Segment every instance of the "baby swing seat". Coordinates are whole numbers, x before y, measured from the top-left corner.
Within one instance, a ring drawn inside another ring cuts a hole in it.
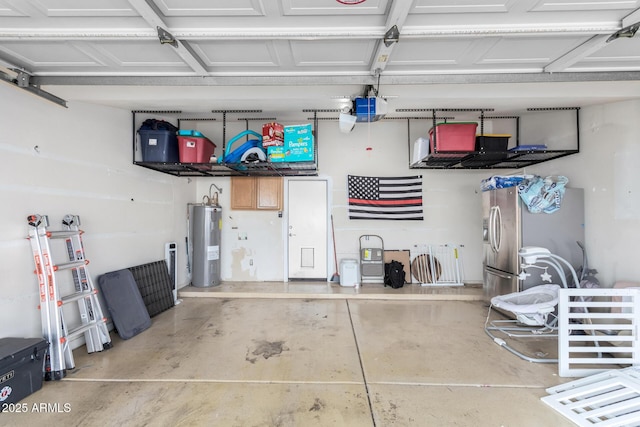
[[[508,311],[514,314],[518,322],[529,326],[543,326],[547,325],[548,315],[553,312],[558,303],[558,295],[559,285],[551,284],[546,284],[533,287],[521,292],[517,292],[499,296],[493,297],[491,301],[492,306],[504,311]]]
[[[507,342],[507,338],[520,339],[558,337],[557,326],[558,321],[556,307],[559,300],[559,290],[561,286],[554,284],[544,284],[535,286],[524,291],[493,297],[485,323],[485,332],[495,343],[523,359],[531,362],[548,363],[556,363],[558,358],[548,358],[546,353],[538,351],[535,357],[526,354],[514,348]],[[493,308],[512,313],[515,319],[499,320],[490,320],[491,314]]]

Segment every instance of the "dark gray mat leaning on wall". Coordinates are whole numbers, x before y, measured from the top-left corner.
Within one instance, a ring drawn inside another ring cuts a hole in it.
[[[158,261],[128,268],[132,273],[150,317],[152,317],[174,306],[175,302],[173,292],[173,288],[167,265],[165,261]]]
[[[151,320],[133,275],[129,269],[123,269],[117,271],[106,273],[98,277],[98,285],[115,328],[121,338],[126,340],[134,336],[147,329],[151,326]]]

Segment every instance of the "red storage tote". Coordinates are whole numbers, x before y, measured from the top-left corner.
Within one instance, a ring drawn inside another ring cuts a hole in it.
[[[430,142],[430,149],[432,157],[462,157],[467,154],[444,154],[440,152],[456,151],[471,152],[475,151],[477,122],[460,122],[458,123],[440,123],[435,126],[435,132],[437,153],[434,148],[434,127],[429,130]]]
[[[209,163],[211,157],[215,150],[215,144],[206,137],[184,136],[178,136],[180,163]]]

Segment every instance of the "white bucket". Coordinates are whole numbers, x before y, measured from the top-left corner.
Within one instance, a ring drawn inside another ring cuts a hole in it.
[[[359,268],[357,260],[353,259],[344,259],[340,261],[340,285],[346,287],[353,287],[359,285]]]

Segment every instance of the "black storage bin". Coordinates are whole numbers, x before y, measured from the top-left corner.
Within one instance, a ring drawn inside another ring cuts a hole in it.
[[[179,146],[176,132],[179,129],[170,123],[163,120],[147,119],[142,125],[138,131],[140,137],[140,141],[142,153],[142,158],[144,162],[154,162],[175,163],[179,163]]]
[[[475,151],[486,152],[493,152],[506,153],[509,141],[510,135],[483,135],[481,136],[476,136],[476,144]]]
[[[44,372],[44,365],[49,344],[43,338],[15,338],[9,337],[0,339],[0,401],[4,404],[16,403],[38,390],[42,387]]]

